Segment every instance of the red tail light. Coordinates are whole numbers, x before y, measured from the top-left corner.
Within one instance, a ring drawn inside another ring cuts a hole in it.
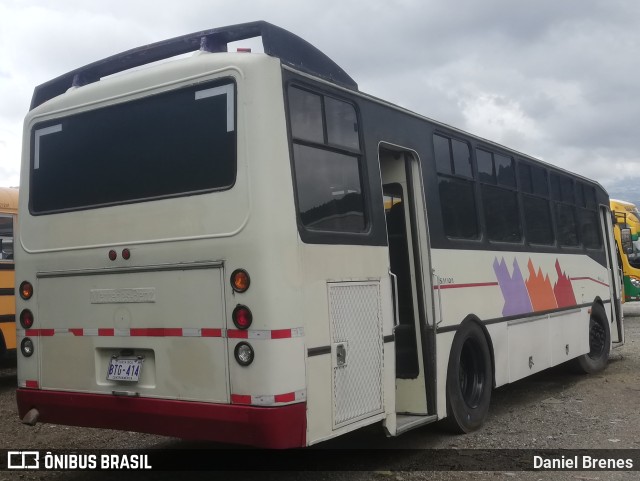
[[[20,316],[20,322],[21,326],[25,329],[28,329],[32,327],[34,323],[34,317],[32,312],[28,309],[25,309],[21,311]]]
[[[238,329],[245,329],[249,328],[252,322],[252,314],[249,308],[242,305],[237,305],[232,314],[232,318],[234,323]]]

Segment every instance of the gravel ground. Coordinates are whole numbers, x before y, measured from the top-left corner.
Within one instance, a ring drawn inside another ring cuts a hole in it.
[[[0,481],[12,479],[31,480],[41,479],[73,481],[87,479],[114,480],[175,479],[179,476],[188,479],[258,479],[262,481],[372,479],[381,481],[438,480],[486,480],[509,479],[538,480],[564,479],[571,480],[640,480],[640,472],[477,472],[417,471],[421,465],[420,452],[399,449],[455,448],[460,450],[505,448],[516,449],[640,449],[640,408],[640,303],[626,303],[625,308],[626,345],[612,351],[609,367],[602,373],[590,376],[574,375],[561,367],[552,369],[494,391],[488,420],[483,428],[475,433],[459,436],[444,434],[437,425],[426,426],[396,438],[386,438],[377,425],[323,444],[317,448],[355,448],[398,449],[392,471],[272,472],[225,473],[216,471],[206,473],[144,472],[0,472]],[[221,447],[204,443],[192,443],[160,436],[105,430],[41,424],[31,427],[21,424],[17,416],[15,401],[16,366],[6,363],[0,367],[0,449],[57,449],[172,448],[180,449]],[[211,449],[212,463],[222,452]]]

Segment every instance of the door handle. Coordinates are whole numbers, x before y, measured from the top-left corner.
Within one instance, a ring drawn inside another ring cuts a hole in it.
[[[394,330],[399,324],[399,317],[398,306],[399,304],[398,295],[397,276],[389,270],[389,274],[391,278],[392,282],[392,294],[393,306],[394,326]]]
[[[346,364],[347,349],[345,344],[341,343],[336,345],[336,366],[339,367],[345,366]]]

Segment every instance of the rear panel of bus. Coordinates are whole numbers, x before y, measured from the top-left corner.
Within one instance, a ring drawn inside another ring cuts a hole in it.
[[[301,446],[306,443],[304,332],[299,307],[294,301],[299,276],[295,251],[297,239],[279,61],[266,55],[203,54],[73,89],[33,110],[26,119],[20,209],[24,216],[19,231],[17,284],[27,281],[33,285],[33,297],[18,300],[17,309],[31,311],[33,321],[19,327],[17,340],[28,345],[19,353],[18,402],[21,419],[31,410],[39,421],[154,432],[193,439],[206,439],[273,447]],[[245,292],[232,288],[231,275],[241,269],[251,280]],[[234,324],[233,314],[239,307],[252,311],[250,327]]]

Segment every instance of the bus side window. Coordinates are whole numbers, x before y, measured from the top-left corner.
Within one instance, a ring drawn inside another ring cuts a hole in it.
[[[470,159],[469,148],[466,143],[437,134],[433,134],[434,156],[438,175],[439,193],[442,219],[445,235],[450,238],[465,239],[479,239],[479,230],[475,197],[475,183],[473,179],[473,172],[470,166]]]
[[[309,231],[340,232],[363,232],[366,227],[365,208],[362,185],[361,160],[356,110],[350,103],[292,86],[288,90],[290,129],[293,142],[293,158],[297,196],[297,207],[302,225]]]

